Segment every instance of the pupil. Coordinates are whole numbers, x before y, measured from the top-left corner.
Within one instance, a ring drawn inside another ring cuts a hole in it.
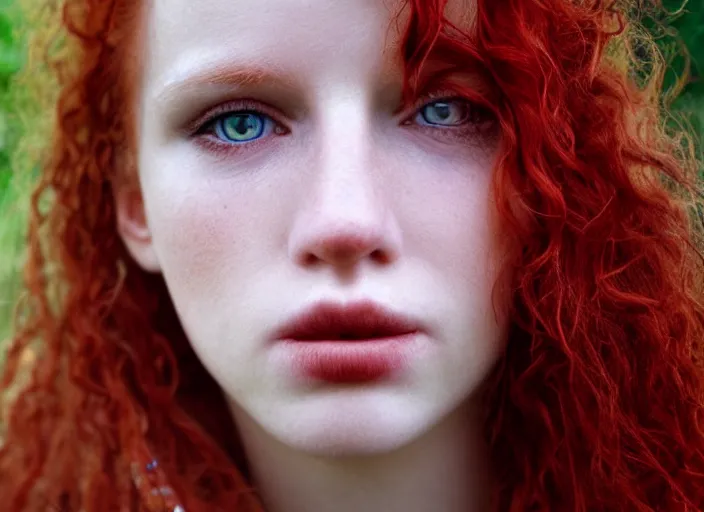
[[[438,117],[444,120],[450,117],[450,107],[448,104],[444,103],[440,103],[435,105],[435,111]]]
[[[249,115],[244,116],[236,116],[234,124],[234,128],[236,133],[240,135],[246,135],[248,131],[254,128],[254,124],[253,116]]]

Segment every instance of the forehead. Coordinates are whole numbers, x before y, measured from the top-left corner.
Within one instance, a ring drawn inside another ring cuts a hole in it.
[[[215,66],[232,59],[260,67],[265,64],[285,73],[295,72],[304,75],[315,71],[315,67],[337,65],[351,69],[387,67],[398,54],[400,37],[405,29],[407,14],[402,0],[154,0],[147,15],[147,81],[164,83],[196,63],[202,66],[212,61]],[[470,29],[474,16],[474,0],[450,0],[444,13],[457,25]]]

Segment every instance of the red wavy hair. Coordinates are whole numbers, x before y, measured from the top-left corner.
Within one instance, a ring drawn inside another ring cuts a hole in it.
[[[517,247],[505,269],[510,284],[511,328],[507,351],[486,385],[486,438],[490,448],[497,511],[704,511],[704,325],[702,227],[695,158],[688,139],[664,129],[658,54],[638,24],[645,2],[590,0],[477,0],[476,28],[470,37],[442,16],[445,0],[407,0],[410,15],[403,45],[407,96],[443,80],[439,72],[431,84],[421,81],[424,62],[438,54],[458,67],[480,69],[496,92],[489,102],[501,129],[503,142],[495,171],[495,193],[506,236]],[[27,294],[18,311],[16,332],[1,382],[5,391],[18,384],[21,355],[31,346],[38,354],[30,378],[11,406],[0,462],[0,496],[9,511],[62,510],[147,510],[147,500],[161,500],[148,489],[164,482],[135,479],[131,471],[157,457],[164,478],[189,512],[261,510],[240,447],[231,440],[235,429],[217,385],[198,362],[181,328],[161,277],[144,273],[130,258],[116,230],[114,186],[134,181],[134,138],[130,119],[139,69],[140,0],[65,0],[50,14],[64,26],[63,52],[52,39],[45,53],[59,87],[55,131],[33,201],[25,279]]]

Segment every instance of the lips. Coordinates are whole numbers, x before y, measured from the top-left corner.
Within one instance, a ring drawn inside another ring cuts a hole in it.
[[[370,383],[387,379],[402,372],[408,365],[421,331],[419,324],[415,320],[392,312],[373,302],[360,302],[346,305],[321,303],[295,317],[276,332],[276,338],[285,354],[288,367],[296,374],[315,381],[337,384],[355,384]]]
[[[403,336],[416,332],[420,329],[416,322],[409,318],[390,312],[374,302],[360,302],[348,305],[340,305],[329,303],[322,303],[296,317],[282,327],[276,335],[277,339],[301,341],[362,341]]]

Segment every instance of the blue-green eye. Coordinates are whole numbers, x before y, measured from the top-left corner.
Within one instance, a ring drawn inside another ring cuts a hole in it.
[[[262,137],[271,124],[271,120],[264,115],[253,112],[232,112],[224,115],[216,119],[213,123],[213,133],[224,142],[236,144],[250,142]]]
[[[438,101],[434,101],[423,106],[418,113],[417,120],[420,124],[424,124],[434,126],[459,126],[465,124],[469,118],[469,106],[466,102],[459,100],[442,100]]]

